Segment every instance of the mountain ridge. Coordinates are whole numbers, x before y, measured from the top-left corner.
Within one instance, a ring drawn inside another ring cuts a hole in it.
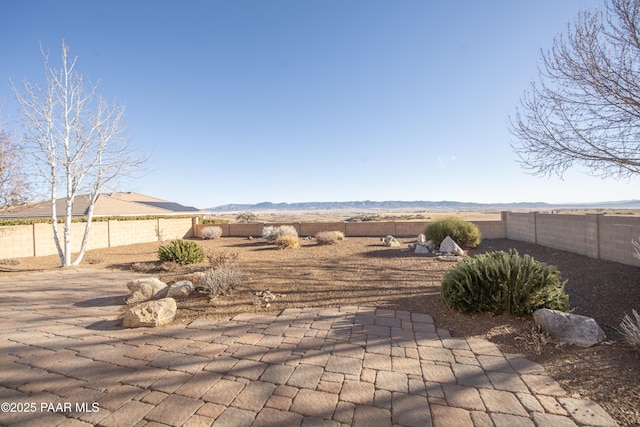
[[[474,210],[472,211],[539,209],[549,210],[556,209],[603,209],[607,208],[630,209],[640,209],[640,200],[630,200],[586,203],[558,203],[536,202],[487,203],[448,201],[375,201],[366,200],[364,201],[329,202],[307,202],[283,203],[263,202],[252,204],[227,204],[205,209],[214,212],[261,211],[289,211],[356,210],[389,210],[412,209],[441,211],[460,210]]]

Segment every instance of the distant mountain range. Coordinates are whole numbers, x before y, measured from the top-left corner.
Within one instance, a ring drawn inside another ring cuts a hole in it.
[[[590,203],[576,203],[554,204],[542,202],[496,203],[482,203],[447,201],[363,201],[278,203],[266,202],[254,204],[228,204],[205,209],[216,212],[270,211],[319,211],[323,210],[332,211],[387,211],[410,210],[441,211],[490,211],[529,210],[578,209],[640,209],[640,200],[628,200],[626,201],[617,201]]]

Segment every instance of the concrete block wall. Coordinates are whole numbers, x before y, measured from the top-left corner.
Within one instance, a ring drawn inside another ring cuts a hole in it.
[[[53,237],[53,230],[51,224],[40,223],[33,226],[34,253],[30,256],[43,256],[57,254],[57,249]],[[108,237],[108,224],[105,222],[91,224],[89,239],[86,250],[104,248],[108,247],[109,240]],[[71,232],[72,252],[79,252],[87,223],[72,223],[71,228]],[[63,244],[64,224],[58,224],[58,231],[62,246]]]
[[[143,220],[121,221],[116,220],[108,221],[109,225],[109,246],[111,247],[137,243],[142,243],[159,241],[158,221],[154,219],[152,220]],[[161,230],[160,235],[164,239],[163,233]],[[170,238],[165,239],[170,241]]]
[[[194,219],[190,218],[178,218],[174,219],[162,218],[157,218],[157,226],[161,231],[163,239],[180,239],[192,237],[194,236]]]
[[[504,237],[514,240],[536,243],[535,213],[519,213],[507,212],[505,216],[506,228],[506,236]]]
[[[21,225],[17,226],[10,226],[0,227],[0,259],[7,259],[33,256],[35,251],[34,248],[34,234],[33,225]]]
[[[389,221],[387,222],[324,222],[302,223],[251,223],[217,224],[223,230],[223,237],[260,237],[265,226],[291,225],[295,228],[299,236],[313,236],[322,231],[341,231],[348,237],[382,237],[390,234],[396,237],[414,237],[424,232],[429,222],[423,221]],[[473,222],[478,226],[483,238],[506,238],[506,228],[503,221],[479,221]],[[194,237],[202,237],[202,229],[210,225],[197,224],[194,228]]]
[[[601,216],[599,219],[599,255],[601,259],[609,260],[631,265],[636,265],[640,266],[640,261],[633,256],[634,250],[632,239],[636,239],[640,238],[640,223],[639,218],[635,217],[611,216]]]
[[[191,218],[178,218],[174,219],[157,219],[130,221],[124,221],[92,222],[87,250],[117,246],[158,241],[158,228],[165,239],[187,238],[193,236],[193,223]],[[57,249],[53,237],[52,224],[38,223],[32,225],[10,226],[0,226],[0,259],[5,259],[35,256],[44,256],[57,254]],[[72,243],[72,251],[78,253],[87,223],[73,223],[71,231]],[[63,231],[63,224],[58,224],[61,240]]]
[[[536,243],[540,245],[553,248],[567,251],[583,255],[587,255],[587,246],[586,231],[587,217],[584,215],[574,215],[542,214],[535,214],[536,239]]]

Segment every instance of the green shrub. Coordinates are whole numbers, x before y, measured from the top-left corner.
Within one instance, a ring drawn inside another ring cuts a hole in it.
[[[437,246],[449,235],[457,244],[463,248],[475,248],[481,243],[481,233],[476,225],[468,221],[453,217],[444,218],[434,221],[427,226],[425,230],[425,235],[428,240],[432,240]]]
[[[204,252],[201,246],[192,241],[182,240],[172,240],[169,244],[160,246],[158,250],[158,257],[160,262],[175,262],[181,265],[193,264],[202,262],[204,259]]]
[[[527,255],[522,257],[514,249],[507,253],[502,251],[488,253],[466,258],[446,272],[442,280],[441,294],[447,306],[465,312],[475,312],[508,313],[518,315],[527,315],[540,308],[546,308],[564,311],[568,311],[568,296],[564,291],[565,282],[561,282],[560,274],[556,267],[542,263]]]

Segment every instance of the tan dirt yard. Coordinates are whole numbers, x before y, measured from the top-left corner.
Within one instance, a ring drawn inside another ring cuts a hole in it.
[[[566,288],[574,312],[595,318],[607,335],[607,341],[591,348],[562,345],[537,332],[531,318],[484,314],[468,315],[452,311],[445,306],[440,296],[440,281],[443,274],[454,263],[438,260],[433,256],[413,254],[405,249],[415,239],[399,239],[404,248],[389,248],[381,246],[378,238],[348,238],[336,245],[320,246],[313,240],[300,240],[301,248],[280,250],[260,239],[222,238],[214,240],[198,240],[205,250],[239,254],[237,263],[247,277],[245,283],[231,295],[209,301],[208,297],[191,298],[179,302],[178,322],[188,322],[201,317],[227,318],[242,312],[261,312],[275,314],[288,307],[312,307],[357,305],[427,313],[433,316],[438,327],[450,330],[453,336],[482,337],[496,343],[505,353],[519,353],[541,364],[572,395],[591,399],[599,403],[621,425],[640,425],[640,350],[635,350],[625,342],[619,332],[621,319],[633,309],[640,310],[640,268],[599,260],[531,244],[503,239],[486,240],[469,254],[514,248],[521,254],[528,254],[541,261],[557,266],[567,283]],[[83,264],[98,268],[130,270],[135,262],[156,262],[159,242],[88,251]],[[0,265],[0,275],[19,274],[31,271],[58,268],[57,256],[22,259]],[[151,270],[149,274],[159,277],[168,283],[182,279],[190,273],[207,269],[209,265],[204,264],[182,267],[170,272]],[[267,306],[255,293],[268,289],[278,297]]]

